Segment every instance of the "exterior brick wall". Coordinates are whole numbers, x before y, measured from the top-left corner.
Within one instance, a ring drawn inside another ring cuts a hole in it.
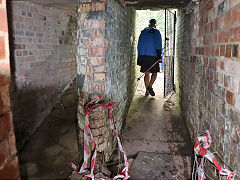
[[[11,78],[10,80],[10,68],[9,53],[8,30],[7,15],[6,4],[6,0],[1,0],[0,3],[0,179],[18,179],[19,175],[18,158],[16,154],[17,153],[16,148],[14,129],[13,125],[12,114],[10,108],[10,95],[9,90]]]
[[[212,151],[217,151],[219,156],[224,160],[225,164],[224,166],[236,170],[240,169],[240,148],[239,144],[240,130],[240,96],[239,92],[240,84],[240,76],[239,72],[240,64],[240,58],[239,54],[240,50],[240,2],[232,0],[223,0],[219,1],[209,0],[202,0],[188,16],[183,11],[179,11],[178,16],[177,60],[178,62],[179,92],[180,105],[185,119],[193,139],[200,133],[209,128],[213,139]],[[217,177],[212,178],[217,180]]]
[[[75,55],[77,50],[76,44],[77,36],[77,23],[75,10],[68,10],[42,6],[26,1],[22,2],[16,1],[12,1],[11,6],[11,23],[12,29],[11,40],[11,44],[12,59],[14,68],[13,73],[13,87],[12,91],[13,115],[17,140],[19,147],[23,145],[27,137],[32,134],[35,130],[42,122],[48,113],[50,112],[64,88],[71,83],[77,71]]]
[[[94,1],[82,0],[79,5],[79,15],[78,22],[79,26],[78,63],[78,67],[77,82],[80,96],[79,100],[78,113],[79,127],[80,131],[79,135],[79,139],[83,139],[84,117],[84,106],[88,100],[89,95],[99,93],[104,95],[105,101],[112,101],[116,102],[115,107],[114,116],[117,128],[120,131],[134,93],[135,81],[136,46],[135,37],[135,11],[131,8],[123,8],[118,2],[113,0],[101,1]],[[108,147],[105,147],[104,152],[109,156],[114,149],[113,141],[108,143]],[[98,117],[91,116],[90,121],[100,120]]]

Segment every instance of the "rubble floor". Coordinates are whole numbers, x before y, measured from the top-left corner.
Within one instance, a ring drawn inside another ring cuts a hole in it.
[[[155,97],[144,95],[145,91],[142,79],[139,85],[136,94],[132,103],[126,120],[126,124],[123,132],[121,136],[123,141],[123,145],[127,153],[128,157],[136,157],[130,168],[131,180],[169,180],[173,179],[184,180],[190,179],[191,175],[191,158],[193,154],[193,148],[188,135],[186,127],[178,112],[175,94],[165,98],[163,98],[163,73],[160,73],[153,87],[156,93]]]
[[[31,139],[24,148],[19,154],[19,158],[21,174],[21,179],[36,180],[64,179],[66,179],[73,170],[68,166],[69,161],[78,162],[78,154],[76,126],[76,120],[68,119],[61,119],[54,117],[47,117],[43,123],[39,128],[35,134],[31,138]]]

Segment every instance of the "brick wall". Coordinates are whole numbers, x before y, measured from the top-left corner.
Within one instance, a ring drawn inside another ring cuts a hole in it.
[[[135,91],[134,90],[136,83],[136,44],[137,38],[135,32],[136,24],[135,20],[136,15],[136,11],[131,8],[125,8],[120,5],[117,1],[113,0],[108,0],[106,8],[106,26],[105,37],[107,41],[107,44],[105,57],[107,72],[106,74],[107,78],[106,80],[107,84],[106,94],[107,98],[114,102],[116,102],[115,107],[115,119],[117,128],[121,131],[122,124],[127,113],[132,99]]]
[[[36,128],[40,125],[46,116],[51,110],[64,88],[71,83],[76,73],[76,61],[75,56],[77,47],[76,46],[76,41],[77,23],[75,10],[68,10],[42,6],[26,1],[22,2],[16,1],[12,1],[11,5],[11,25],[12,29],[11,40],[11,49],[13,65],[13,86],[12,90],[13,116],[17,141],[19,147],[23,145],[27,137],[34,132]]]
[[[77,82],[80,95],[78,111],[79,126],[80,128],[79,139],[82,139],[82,131],[84,127],[84,110],[83,108],[87,101],[89,94],[99,93],[104,95],[106,101],[116,101],[114,115],[117,127],[120,131],[124,119],[127,113],[133,95],[136,77],[135,76],[136,51],[135,32],[135,11],[131,8],[123,8],[118,2],[113,0],[101,1],[94,1],[82,0],[80,3],[79,16],[78,20],[79,28],[78,69]],[[108,149],[106,153],[111,154],[109,151],[114,151],[113,142],[109,142]],[[94,116],[89,119],[94,121]]]
[[[235,170],[240,169],[240,148],[239,144],[240,130],[240,72],[240,48],[240,2],[233,0],[223,0],[219,1],[207,0],[202,0],[188,16],[183,11],[179,11],[178,16],[178,29],[177,52],[177,57],[179,70],[178,74],[179,80],[179,91],[180,103],[184,118],[185,118],[193,140],[195,139],[197,135],[207,129],[209,129],[213,138],[213,142],[211,147],[213,151],[217,151],[219,157],[223,158],[226,167],[230,166]]]
[[[16,155],[17,151],[16,152],[16,147],[12,115],[10,108],[10,98],[9,94],[10,78],[10,67],[9,54],[8,31],[7,17],[6,4],[6,0],[0,0],[0,179],[18,179],[19,177],[18,159]]]

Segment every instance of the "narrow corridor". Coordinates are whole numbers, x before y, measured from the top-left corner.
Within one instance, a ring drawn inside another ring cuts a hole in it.
[[[156,92],[156,97],[146,96],[142,93],[137,92],[132,103],[128,114],[125,128],[122,135],[123,144],[129,157],[137,156],[135,160],[134,160],[130,170],[131,179],[142,180],[167,179],[174,179],[183,180],[190,179],[191,173],[191,158],[193,154],[193,149],[184,123],[178,112],[176,105],[176,98],[175,94],[164,99],[158,96],[164,91],[161,91],[161,86],[155,86]],[[163,84],[163,79],[158,79],[156,85],[160,85]]]

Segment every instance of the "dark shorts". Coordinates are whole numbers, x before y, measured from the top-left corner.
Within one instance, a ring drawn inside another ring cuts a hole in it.
[[[157,60],[157,58],[153,56],[139,55],[141,56],[138,56],[137,64],[141,66],[140,72],[144,72],[154,64]],[[159,63],[158,63],[152,67],[149,71],[151,73],[155,73],[160,72],[160,70]]]

